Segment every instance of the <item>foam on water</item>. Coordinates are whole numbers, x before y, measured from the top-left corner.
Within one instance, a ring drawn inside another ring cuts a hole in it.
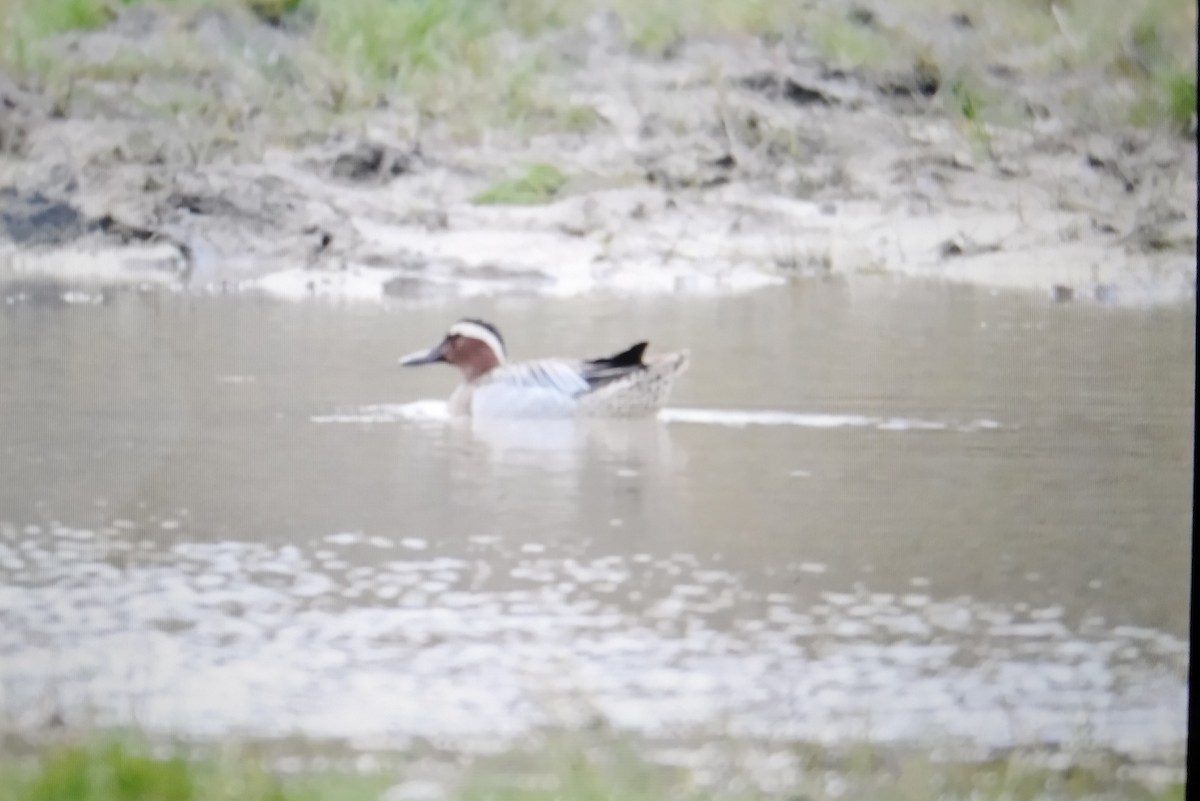
[[[898,417],[802,413],[778,410],[753,410],[686,408],[665,408],[657,417],[667,423],[713,425],[737,428],[752,426],[790,426],[812,428],[870,428],[891,431],[929,430],[977,431],[1001,429],[1001,424],[993,420],[983,419],[963,423]],[[429,399],[400,404],[375,404],[310,418],[317,423],[391,423],[408,421],[431,422],[449,420],[446,402]]]
[[[912,418],[803,413],[773,410],[701,409],[669,408],[661,410],[659,418],[668,423],[702,424],[741,428],[754,425],[767,426],[792,426],[814,428],[868,427],[883,430],[905,431],[910,430],[945,430],[968,431],[997,429],[1002,426],[995,421],[986,419],[960,423]]]
[[[438,400],[421,400],[400,404],[382,404],[368,405],[331,414],[314,416],[310,419],[316,423],[391,423],[407,421],[424,422],[436,422],[449,420],[449,414],[446,402]]]

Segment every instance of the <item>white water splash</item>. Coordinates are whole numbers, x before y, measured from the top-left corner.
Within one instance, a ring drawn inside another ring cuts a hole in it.
[[[894,417],[803,413],[774,410],[706,409],[668,408],[659,412],[658,419],[666,423],[701,424],[740,428],[755,425],[818,428],[872,428],[891,431],[928,430],[978,431],[1000,429],[1002,424],[987,418],[964,423]],[[407,421],[422,422],[437,422],[449,420],[449,414],[445,402],[436,400],[423,400],[402,404],[376,404],[334,414],[313,416],[312,421],[319,423],[391,423]]]
[[[752,425],[781,426],[794,426],[816,428],[871,427],[892,430],[942,430],[950,427],[945,422],[897,418],[884,418],[856,415],[841,415],[798,413],[770,410],[753,411],[744,410],[690,409],[663,409],[659,418],[668,423],[683,423],[717,425],[740,428]]]
[[[379,404],[362,406],[348,411],[325,415],[312,416],[311,421],[317,423],[391,423],[407,421],[422,422],[444,422],[450,419],[448,408],[444,401],[436,400],[422,400],[401,404]]]

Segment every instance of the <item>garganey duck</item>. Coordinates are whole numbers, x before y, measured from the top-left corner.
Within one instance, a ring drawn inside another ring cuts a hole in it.
[[[589,360],[541,359],[512,364],[507,361],[504,340],[495,326],[480,319],[466,318],[454,323],[437,346],[404,356],[399,362],[403,367],[445,362],[461,369],[464,380],[448,400],[450,415],[480,418],[644,417],[653,415],[665,404],[675,378],[688,367],[687,350],[643,359],[648,343],[643,341],[613,356]]]

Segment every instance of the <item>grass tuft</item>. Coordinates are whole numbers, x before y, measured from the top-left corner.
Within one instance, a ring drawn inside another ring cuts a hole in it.
[[[259,752],[231,746],[199,748],[158,757],[145,742],[109,736],[51,747],[26,758],[0,755],[0,801],[378,801],[404,780],[403,762],[365,772],[342,769],[273,771]],[[901,801],[1003,799],[1010,801],[1114,801],[1133,798],[1148,801],[1182,801],[1185,787],[1180,781],[1152,786],[1129,777],[1121,761],[1107,755],[1082,756],[1061,768],[1042,767],[1016,754],[978,762],[940,761],[918,754],[881,750],[866,743],[844,749],[797,743],[792,754],[799,770],[785,797],[815,801]],[[519,749],[468,760],[460,774],[450,777],[438,797],[450,801],[657,801],[752,801],[774,797],[754,789],[738,760],[713,764],[709,783],[699,785],[690,771],[648,761],[639,745],[614,732],[564,733],[528,750]]]
[[[0,801],[217,801],[319,801],[326,798],[341,801],[374,801],[391,782],[390,776],[330,773],[319,776],[281,776],[268,769],[260,759],[241,751],[205,756],[155,756],[144,742],[115,738],[102,738],[94,741],[61,745],[46,750],[32,760],[19,760],[10,756],[0,758]]]
[[[495,30],[497,22],[488,4],[466,0],[405,0],[401,2],[384,2],[380,0],[313,0],[317,13],[317,27],[322,43],[334,57],[340,59],[352,70],[384,89],[396,83],[408,88],[421,76],[465,66],[477,75],[481,73],[491,52],[486,52],[487,39]]]
[[[979,93],[971,89],[962,79],[953,82],[950,87],[951,95],[954,101],[957,112],[966,120],[970,122],[978,122],[985,107],[985,103]]]
[[[181,758],[160,759],[132,749],[118,742],[92,747],[70,746],[49,754],[30,778],[24,797],[31,801],[189,801],[196,797],[196,781],[191,767]]]
[[[1169,118],[1181,130],[1194,132],[1196,126],[1197,104],[1197,77],[1194,73],[1175,73],[1166,78],[1166,89]]]
[[[484,205],[534,205],[547,203],[556,197],[567,181],[566,176],[555,166],[545,163],[528,164],[522,175],[514,179],[502,181],[494,184],[473,198],[474,203]]]
[[[37,34],[47,35],[76,30],[86,30],[100,28],[115,16],[110,3],[99,0],[52,0],[35,5],[31,21]]]

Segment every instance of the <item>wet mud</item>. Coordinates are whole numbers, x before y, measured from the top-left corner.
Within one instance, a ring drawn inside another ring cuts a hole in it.
[[[197,93],[219,101],[238,91],[203,71],[127,81],[101,72],[58,95],[0,78],[0,286],[77,285],[264,292],[283,297],[434,297],[505,293],[728,292],[797,280],[867,274],[914,276],[1039,292],[1054,300],[1137,304],[1187,301],[1195,297],[1196,161],[1195,141],[1171,132],[1098,127],[1050,113],[1035,77],[999,64],[993,71],[1022,110],[1011,126],[971,123],[949,113],[937,73],[849,69],[830,63],[801,42],[687,40],[660,58],[640,54],[602,17],[561,43],[575,55],[555,79],[561,95],[596,112],[596,122],[579,130],[526,134],[500,131],[466,142],[435,122],[423,125],[398,102],[297,137],[235,136],[225,143],[186,129],[178,117],[145,111],[153,99]],[[168,28],[185,30],[217,54],[248,46],[292,55],[302,39],[253,17],[210,9],[173,18],[142,8],[122,13],[105,29],[70,36],[62,46],[77,60],[102,60]],[[546,204],[512,206],[476,203],[479,192],[530,163],[553,164],[567,181]],[[971,26],[948,17],[945,32],[969,45]]]

